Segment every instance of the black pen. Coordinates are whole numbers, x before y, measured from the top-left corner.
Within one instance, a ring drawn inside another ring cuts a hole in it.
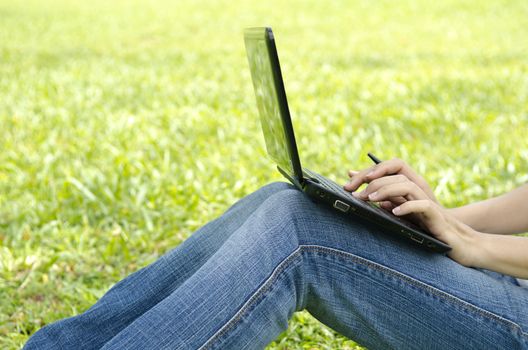
[[[371,153],[369,151],[368,156],[375,164],[377,164],[381,163],[381,160],[375,156]]]

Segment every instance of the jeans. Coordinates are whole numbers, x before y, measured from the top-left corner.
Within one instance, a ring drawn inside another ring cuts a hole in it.
[[[344,335],[371,349],[528,349],[528,289],[522,287],[511,277],[462,266],[443,255],[426,252],[383,232],[376,226],[352,216],[345,216],[312,201],[304,194],[287,183],[272,183],[236,202],[224,215],[202,227],[180,245],[151,264],[120,281],[86,312],[45,326],[30,338],[24,349],[262,349],[286,329],[293,312],[305,309],[318,320]]]

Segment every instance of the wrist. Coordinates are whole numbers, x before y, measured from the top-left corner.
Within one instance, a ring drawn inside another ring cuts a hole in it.
[[[450,256],[459,263],[467,267],[481,267],[482,262],[486,259],[483,255],[485,242],[485,234],[482,233],[475,230],[469,226],[459,221],[458,220],[454,226],[457,233],[458,238]]]
[[[486,233],[474,231],[478,233],[477,238],[474,245],[475,255],[474,254],[475,259],[472,266],[478,268],[482,268],[489,269],[493,256],[491,248],[493,244],[492,240],[495,235]]]
[[[454,217],[459,221],[463,223],[466,223],[465,216],[464,218],[462,207],[455,207],[453,208],[445,208],[445,211],[450,215]]]
[[[489,252],[488,248],[489,244],[489,234],[483,233],[475,230],[467,226],[469,233],[469,238],[467,243],[469,248],[470,254],[469,265],[466,266],[477,268],[484,268],[489,260]]]

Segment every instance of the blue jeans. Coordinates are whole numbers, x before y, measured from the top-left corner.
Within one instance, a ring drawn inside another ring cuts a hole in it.
[[[152,264],[120,281],[86,312],[45,326],[30,338],[24,349],[262,349],[288,327],[289,320],[295,311],[306,309],[321,322],[370,349],[528,349],[528,289],[519,286],[513,278],[461,266],[445,256],[425,252],[380,231],[377,227],[354,217],[345,217],[311,200],[287,183],[272,183],[238,201],[225,214],[201,228],[187,240]]]

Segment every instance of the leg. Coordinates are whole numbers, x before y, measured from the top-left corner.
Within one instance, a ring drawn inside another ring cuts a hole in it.
[[[498,279],[480,271],[463,267],[444,256],[424,252],[389,236],[377,233],[375,226],[339,215],[309,200],[297,190],[285,190],[270,196],[226,241],[218,251],[176,290],[133,322],[105,345],[103,349],[197,349],[222,348],[231,349],[262,348],[287,327],[287,321],[295,311],[305,308],[321,321],[371,349],[401,348],[412,349],[452,349],[461,347],[471,349],[513,349],[528,348],[528,292],[506,279]]]
[[[26,345],[26,349],[67,348],[99,348],[110,339],[134,320],[173,292],[188,278],[203,265],[266,199],[275,193],[292,187],[285,183],[274,183],[264,187],[235,203],[225,214],[201,228],[180,245],[149,266],[134,273],[118,283],[107,292],[99,301],[83,314],[56,322],[45,327],[36,333]]]

